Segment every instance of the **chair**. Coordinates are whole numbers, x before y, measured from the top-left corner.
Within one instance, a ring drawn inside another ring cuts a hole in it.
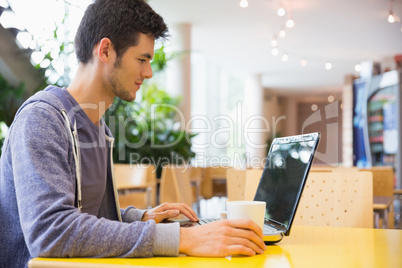
[[[192,166],[190,172],[190,181],[192,186],[193,194],[194,198],[195,196],[197,214],[200,215],[200,211],[201,191],[201,185],[203,180],[205,176],[205,169],[202,167],[196,167]]]
[[[402,189],[394,189],[394,196],[398,203],[398,210],[395,210],[394,216],[395,218],[395,224],[394,228],[398,229],[402,229],[402,218],[401,220],[402,212],[401,214],[402,208]]]
[[[244,196],[245,200],[254,200],[255,195],[261,178],[262,177],[263,169],[250,169],[246,171],[246,179],[245,192]]]
[[[246,170],[232,169],[228,169],[226,173],[227,179],[227,191],[228,201],[246,200],[249,201],[253,200],[259,184],[262,175],[263,169],[250,169]]]
[[[348,227],[373,228],[373,185],[372,174],[369,172],[353,172],[353,176],[344,177],[342,172],[311,172],[308,177],[294,220],[295,225],[325,226],[338,227]]]
[[[114,170],[119,198],[120,207],[125,208],[130,205],[133,205],[138,208],[147,208],[156,205],[156,177],[155,168],[153,165],[131,164],[114,164]]]
[[[246,170],[232,169],[227,169],[226,173],[227,193],[228,201],[238,201],[245,200],[245,196],[246,178]]]
[[[356,167],[346,167],[340,166],[336,167],[328,166],[312,166],[310,170],[310,172],[353,172],[353,171],[357,172],[360,170]]]
[[[381,167],[374,167],[366,169],[359,169],[362,171],[368,171],[372,172],[373,176],[373,195],[376,196],[388,196],[392,197],[394,194],[394,172],[392,167],[388,166],[385,166]]]
[[[160,199],[161,203],[167,202],[174,203],[184,203],[192,207],[194,202],[193,192],[191,187],[190,176],[191,168],[183,166],[167,165],[162,167],[162,173],[160,183]]]
[[[201,194],[205,199],[209,199],[213,197],[214,196],[225,196],[227,195],[226,188],[226,172],[229,167],[219,166],[217,167],[206,167],[205,170],[205,175],[204,179],[201,184]]]
[[[378,198],[379,199],[387,199],[383,197],[392,198],[392,201],[389,206],[379,205],[374,204],[374,211],[375,211],[388,216],[387,224],[389,228],[394,228],[394,217],[395,219],[393,203],[394,195],[394,172],[392,167],[388,166],[382,166],[380,167],[374,167],[365,169],[361,169],[361,171],[367,171],[372,172],[373,176],[373,191],[374,199]],[[381,227],[379,223],[376,223],[377,227]]]
[[[314,165],[310,168],[310,172],[332,172],[333,168],[332,166],[314,166]]]

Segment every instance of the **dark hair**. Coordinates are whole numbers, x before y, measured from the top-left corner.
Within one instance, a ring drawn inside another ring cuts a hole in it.
[[[108,37],[112,42],[117,55],[118,60],[130,46],[134,46],[138,44],[138,37],[139,33],[148,34],[152,35],[155,39],[162,38],[167,38],[168,34],[168,29],[162,17],[158,14],[143,0],[96,0],[93,4],[89,5],[80,23],[75,39],[75,48],[78,61],[84,63],[92,62],[92,51],[96,44],[100,42],[102,38]]]

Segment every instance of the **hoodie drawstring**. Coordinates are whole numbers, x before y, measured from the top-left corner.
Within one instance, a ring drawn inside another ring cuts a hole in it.
[[[72,143],[73,149],[73,153],[76,169],[77,190],[77,205],[79,210],[81,211],[82,206],[81,189],[81,176],[80,157],[79,153],[78,144],[77,133],[76,124],[74,124],[74,132],[71,131],[71,127],[69,117],[68,119],[67,113],[65,109],[62,109],[61,112],[65,120],[68,130],[67,132],[69,133]]]

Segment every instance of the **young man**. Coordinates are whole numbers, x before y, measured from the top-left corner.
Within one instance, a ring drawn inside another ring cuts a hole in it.
[[[167,218],[174,217],[181,213],[194,221],[199,220],[193,210],[184,204],[164,204],[144,212],[133,207],[119,210],[112,169],[111,154],[113,139],[102,118],[105,111],[112,103],[116,96],[127,101],[133,101],[144,80],[152,77],[150,62],[153,57],[155,39],[166,36],[167,28],[161,17],[157,14],[142,0],[98,0],[89,6],[79,27],[75,41],[76,51],[79,64],[76,76],[67,90],[51,86],[27,100],[18,111],[4,146],[0,166],[0,267],[24,267],[32,257],[130,257],[177,256],[179,252],[197,256],[226,256],[232,254],[252,255],[263,252],[266,248],[262,240],[262,230],[250,220],[223,221],[192,228],[180,228],[178,224],[156,224]]]

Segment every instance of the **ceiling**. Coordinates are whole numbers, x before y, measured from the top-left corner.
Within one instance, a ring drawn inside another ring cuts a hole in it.
[[[149,0],[149,4],[162,16],[171,28],[176,24],[191,24],[193,51],[202,54],[208,62],[235,74],[261,74],[264,87],[284,92],[329,91],[340,91],[346,74],[358,74],[354,69],[355,65],[363,61],[378,61],[382,63],[382,68],[394,68],[393,55],[402,54],[402,22],[390,24],[387,19],[392,1],[384,0],[331,0],[327,1],[317,0],[248,0],[249,5],[246,9],[239,6],[240,0]],[[286,30],[287,34],[285,38],[277,38],[278,42],[279,56],[271,55],[271,41],[274,35],[278,34],[287,17],[279,17],[276,13],[280,5],[291,11],[295,24],[294,28]],[[402,17],[402,0],[394,0],[393,5],[393,13]],[[324,66],[327,61],[332,62],[332,70],[326,70]],[[283,62],[281,56],[285,53],[289,56],[288,62]],[[301,67],[301,59],[307,60],[307,66]]]

